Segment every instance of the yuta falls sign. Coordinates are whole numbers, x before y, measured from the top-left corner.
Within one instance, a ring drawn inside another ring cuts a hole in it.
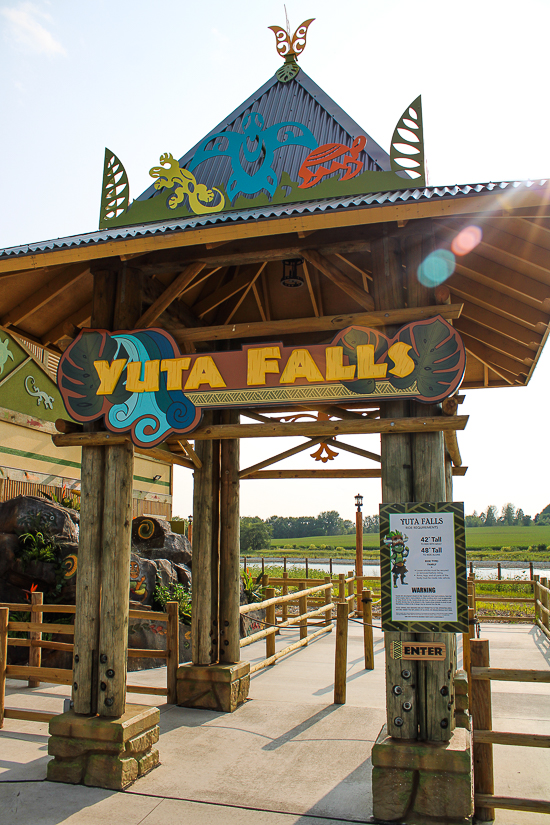
[[[462,380],[465,367],[465,350],[459,335],[444,319],[439,317],[406,325],[391,339],[376,330],[360,327],[350,327],[339,332],[330,344],[294,347],[275,343],[247,345],[238,351],[218,353],[182,355],[175,341],[167,332],[157,329],[112,332],[84,329],[65,352],[59,364],[57,381],[67,411],[76,421],[89,422],[103,418],[108,429],[117,433],[130,432],[135,445],[149,447],[160,443],[173,433],[190,433],[199,425],[203,409],[246,408],[252,406],[315,402],[335,403],[385,398],[410,398],[433,404],[455,392]]]

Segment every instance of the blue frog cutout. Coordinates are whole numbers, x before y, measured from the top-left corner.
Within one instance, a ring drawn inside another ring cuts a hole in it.
[[[289,121],[275,124],[265,129],[263,116],[258,112],[252,112],[244,116],[242,123],[243,133],[229,131],[217,133],[208,137],[199,147],[188,166],[189,171],[194,171],[199,164],[216,156],[225,155],[231,159],[232,173],[227,185],[227,194],[232,203],[240,192],[252,196],[265,188],[272,198],[278,186],[278,177],[272,166],[276,150],[289,145],[305,146],[310,152],[318,147],[318,142],[310,130],[301,123]],[[243,163],[248,164],[259,164],[259,168],[252,174],[244,168]],[[295,133],[291,127],[297,129],[300,133]]]

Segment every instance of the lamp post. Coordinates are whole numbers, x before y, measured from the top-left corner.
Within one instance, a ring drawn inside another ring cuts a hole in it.
[[[188,520],[188,530],[187,535],[188,541],[192,544],[193,521],[193,519],[192,515],[189,515]]]
[[[355,495],[356,515],[356,566],[355,564],[357,594],[356,603],[356,610],[358,615],[362,616],[363,612],[363,607],[361,599],[363,586],[363,519],[361,510],[363,502],[363,497],[359,494]]]

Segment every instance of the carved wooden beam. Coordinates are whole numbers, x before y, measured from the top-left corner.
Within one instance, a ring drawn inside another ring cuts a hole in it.
[[[288,479],[316,479],[359,478],[366,478],[381,479],[381,469],[376,468],[374,469],[353,469],[329,470],[325,469],[301,470],[282,470],[258,471],[244,477],[243,480],[265,480]],[[452,467],[452,476],[464,476],[468,468],[466,467]]]

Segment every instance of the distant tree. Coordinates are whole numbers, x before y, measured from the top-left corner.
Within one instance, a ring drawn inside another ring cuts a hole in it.
[[[495,505],[489,505],[485,514],[484,522],[484,526],[495,526],[497,523],[497,509]]]
[[[465,516],[465,527],[479,527],[483,526],[484,522],[480,517],[475,509],[472,514]]]
[[[534,519],[534,523],[537,525],[545,525],[550,523],[550,503],[539,513],[537,513]]]
[[[379,533],[379,515],[374,515],[370,516],[366,514],[363,519],[363,529],[364,533]]]
[[[509,502],[502,506],[501,516],[498,521],[501,524],[508,526],[513,526],[515,521],[516,512],[515,507],[512,503]]]
[[[343,523],[344,532],[346,535],[350,535],[355,533],[356,529],[355,523],[354,523],[350,520],[344,520]]]
[[[321,535],[340,535],[344,534],[344,525],[342,519],[337,511],[323,511],[317,516],[317,521],[322,530]]]
[[[259,517],[242,517],[240,521],[240,550],[246,552],[259,552],[263,549],[269,547],[271,538],[272,530],[271,526],[262,521]]]
[[[515,514],[514,523],[514,525],[519,526],[523,526],[523,524],[525,516],[524,511],[520,508],[518,508]]]
[[[531,515],[525,515],[522,522],[523,526],[530,526],[532,522],[532,518]]]

